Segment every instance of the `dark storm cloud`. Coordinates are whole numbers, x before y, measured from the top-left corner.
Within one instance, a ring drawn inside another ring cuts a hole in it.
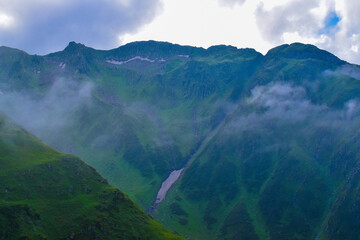
[[[96,48],[109,48],[116,47],[119,43],[118,36],[123,34],[136,32],[142,26],[152,21],[157,14],[161,11],[162,7],[160,0],[81,0],[64,1],[56,0],[51,1],[39,0],[29,0],[25,1],[17,0],[0,0],[0,14],[5,14],[13,19],[12,25],[5,27],[0,27],[0,45],[4,45],[19,48],[32,53],[42,54],[57,50],[61,50],[69,41],[77,41]]]

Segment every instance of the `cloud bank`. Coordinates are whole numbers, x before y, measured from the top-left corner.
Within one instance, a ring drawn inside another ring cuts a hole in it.
[[[355,0],[341,0],[337,1],[329,0],[289,0],[284,3],[269,9],[265,9],[263,1],[256,9],[255,14],[258,27],[265,40],[277,44],[287,43],[295,41],[299,41],[314,44],[333,53],[341,58],[351,62],[360,63],[360,17],[360,2]]]
[[[275,135],[283,134],[297,136],[311,136],[320,130],[335,134],[343,134],[352,131],[359,121],[360,117],[360,105],[358,99],[353,99],[345,103],[342,109],[334,109],[322,104],[321,105],[312,103],[307,96],[305,88],[285,83],[274,82],[264,86],[257,86],[251,91],[251,95],[242,102],[241,109],[250,109],[250,111],[244,110],[228,126],[226,134],[238,134],[247,131],[257,132],[262,134]]]
[[[94,89],[94,84],[87,82],[80,83],[66,79],[58,79],[44,96],[40,97],[35,97],[29,92],[0,91],[0,110],[13,120],[38,137],[42,139],[51,139],[57,136],[60,138],[62,132],[73,123],[73,116],[74,112],[87,106],[91,106],[92,102],[92,92]]]
[[[258,26],[265,39],[274,43],[278,44],[284,41],[284,33],[292,33],[296,32],[300,35],[304,37],[312,37],[321,26],[320,17],[310,11],[320,6],[319,5],[319,2],[312,0],[298,0],[296,1],[292,1],[275,7],[270,10],[266,10],[263,3],[260,4],[256,11],[256,15],[257,21]]]
[[[354,0],[257,0],[250,1],[242,0],[199,0],[195,1],[187,0],[180,1],[168,0],[79,0],[67,1],[53,0],[49,1],[43,0],[0,0],[0,44],[22,49],[30,53],[43,54],[63,49],[69,41],[80,42],[95,48],[106,49],[116,47],[122,43],[143,40],[151,40],[168,41],[181,44],[206,47],[217,44],[230,44],[239,47],[251,47],[265,54],[268,49],[284,43],[301,42],[313,44],[332,53],[349,62],[360,63],[360,1]]]
[[[89,1],[81,0],[64,1],[58,0],[47,1],[45,0],[0,0],[0,44],[21,49],[32,53],[43,54],[63,49],[68,42],[73,41],[77,41],[96,48],[111,48],[119,45],[119,36],[128,33],[133,33],[146,24],[152,21],[157,14],[161,11],[162,5],[160,0],[93,0]]]

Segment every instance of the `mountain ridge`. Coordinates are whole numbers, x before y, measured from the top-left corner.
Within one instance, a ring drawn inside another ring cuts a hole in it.
[[[64,152],[76,153],[108,179],[110,183],[122,189],[144,209],[148,209],[155,200],[162,183],[172,172],[181,168],[192,158],[186,169],[154,213],[154,217],[170,228],[192,239],[310,239],[336,239],[342,236],[358,236],[357,228],[347,228],[347,219],[352,219],[352,226],[360,225],[355,217],[357,209],[352,212],[349,207],[357,203],[357,164],[359,160],[356,151],[359,142],[356,136],[359,120],[360,69],[315,46],[297,43],[275,47],[264,56],[252,49],[239,49],[229,46],[217,46],[204,49],[151,41],[133,43],[108,51],[96,50],[72,43],[74,48],[41,57],[26,55],[11,57],[0,54],[0,81],[0,108],[49,145]],[[350,186],[347,179],[354,179]]]
[[[213,45],[207,48],[199,47],[195,47],[188,45],[173,44],[169,42],[156,41],[152,40],[146,41],[138,41],[125,44],[120,46],[116,48],[105,50],[98,50],[87,46],[81,43],[78,43],[74,41],[69,42],[67,46],[63,50],[43,55],[29,54],[19,49],[6,46],[0,46],[0,48],[4,49],[8,49],[13,51],[17,51],[25,53],[31,56],[43,56],[41,57],[57,54],[65,51],[66,52],[85,50],[90,51],[96,51],[106,53],[115,53],[133,51],[133,49],[138,49],[140,52],[144,50],[144,48],[148,49],[149,48],[153,51],[157,50],[162,52],[162,49],[167,49],[171,48],[175,49],[176,53],[190,54],[192,52],[213,52],[217,50],[222,52],[226,49],[236,51],[248,51],[255,52],[264,56],[268,55],[273,55],[277,52],[284,52],[282,51],[290,48],[291,51],[295,50],[303,52],[305,47],[311,50],[315,50],[318,52],[331,54],[328,56],[336,56],[325,50],[321,50],[314,45],[310,44],[304,44],[299,42],[295,42],[290,44],[285,44],[269,49],[265,55],[258,52],[252,48],[238,48],[234,46],[230,45]],[[309,55],[308,58],[313,58],[314,56]],[[133,52],[130,54],[134,54]]]

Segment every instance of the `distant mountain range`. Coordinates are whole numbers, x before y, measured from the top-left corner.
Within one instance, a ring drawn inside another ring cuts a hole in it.
[[[214,46],[207,49],[176,45],[163,42],[148,41],[131,43],[109,51],[99,51],[71,41],[63,51],[43,56],[31,55],[16,49],[0,46],[0,110],[16,122],[50,146],[60,151],[78,155],[112,184],[125,192],[144,210],[149,210],[155,218],[167,227],[190,239],[357,239],[360,234],[360,162],[358,150],[360,143],[360,68],[314,46],[297,43],[275,47],[264,56],[252,49],[239,49],[229,46]],[[162,184],[175,169],[179,177],[161,202],[156,200]],[[89,208],[94,207],[87,199],[84,206],[77,207]],[[60,163],[68,164],[66,155],[60,154],[63,159]],[[97,176],[93,169],[80,164]],[[70,177],[67,185],[75,187]],[[72,196],[71,192],[65,190],[63,194]],[[95,211],[92,220],[98,217]],[[71,160],[78,164],[81,160]]]

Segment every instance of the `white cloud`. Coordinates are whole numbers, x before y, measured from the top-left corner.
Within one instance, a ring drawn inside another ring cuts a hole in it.
[[[13,17],[10,16],[5,14],[0,14],[0,29],[3,28],[7,28],[11,27],[14,23],[14,21]]]
[[[351,62],[360,63],[359,53],[360,46],[360,1],[352,0],[263,0],[199,0],[195,1],[187,0],[178,1],[174,0],[164,0],[164,12],[151,23],[142,29],[139,33],[122,35],[120,37],[122,43],[141,40],[159,40],[188,45],[207,47],[218,44],[227,44],[242,48],[247,47],[254,48],[258,51],[265,53],[271,48],[284,43],[300,42],[313,44],[331,52],[343,59]],[[334,28],[326,28],[326,18],[331,13],[336,14],[340,20]]]
[[[273,82],[266,85],[258,86],[251,90],[251,95],[239,104],[243,108],[250,108],[252,111],[243,111],[234,117],[223,134],[228,135],[238,135],[243,132],[254,131],[266,136],[268,134],[279,138],[283,132],[287,136],[305,136],[311,138],[319,129],[324,137],[324,132],[336,134],[344,130],[344,125],[350,131],[351,127],[356,126],[360,118],[360,105],[358,100],[354,99],[345,102],[342,108],[335,109],[323,104],[316,104],[312,102],[306,94],[307,90],[302,87],[280,82]],[[277,143],[286,144],[281,137]],[[289,125],[293,131],[289,132]]]
[[[317,34],[317,33],[322,26],[322,18],[325,18],[319,14],[320,5],[319,1],[311,0],[297,0],[288,2],[282,5],[277,6],[269,10],[265,9],[262,2],[256,10],[257,24],[265,39],[276,44],[284,43],[286,35],[292,41],[294,37],[300,40],[302,38],[310,38]]]
[[[249,47],[265,53],[272,45],[262,39],[261,35],[257,27],[254,15],[258,0],[244,2],[242,5],[236,4],[232,7],[220,5],[218,0],[184,0],[180,1],[176,0],[165,0],[163,14],[159,16],[151,23],[142,29],[139,33],[126,35],[122,37],[122,43],[126,43],[141,40],[153,40],[166,41],[179,44],[206,47],[218,44],[224,44],[236,46],[242,48]]]
[[[228,6],[232,7],[237,4],[242,4],[247,0],[219,0],[220,4],[225,5],[223,6]]]
[[[62,49],[68,42],[73,40],[97,48],[110,48],[133,41],[148,40],[158,40],[187,45],[207,47],[218,44],[232,45],[240,48],[251,47],[265,54],[271,48],[284,43],[299,42],[314,44],[337,55],[341,58],[351,62],[360,63],[360,1],[356,0],[227,0],[96,0],[89,1],[81,0],[66,1],[59,0],[0,0],[0,45],[6,45],[23,49],[33,53],[41,53]],[[334,13],[342,20],[332,29],[324,29],[326,18],[329,13]]]
[[[0,0],[0,8],[3,13],[3,17],[0,17],[0,44],[23,49],[32,53],[47,53],[51,51],[60,50],[64,48],[69,41],[77,41],[96,48],[108,48],[117,47],[117,38],[118,34],[134,33],[142,26],[151,22],[154,18],[161,10],[162,5],[160,0],[94,0],[90,1],[82,0],[63,1],[57,0],[48,1],[42,0]],[[12,16],[13,21],[17,23],[9,26],[10,18],[5,16]],[[2,25],[7,25],[7,28],[1,28]]]
[[[360,57],[358,52],[360,47],[360,2],[355,0],[344,0],[339,2],[343,3],[341,4],[337,2],[336,6],[342,18],[341,22],[339,24],[339,31],[331,38],[330,38],[325,46],[327,49],[332,51],[339,56],[344,59],[351,62],[360,63]]]
[[[296,41],[314,44],[333,53],[341,58],[351,62],[360,63],[360,57],[358,53],[360,46],[360,2],[355,0],[341,0],[337,1],[329,0],[291,0],[272,8],[265,8],[263,4],[259,5],[256,11],[256,15],[258,26],[263,36],[266,40],[275,44],[289,43]],[[333,29],[325,29],[325,22],[326,18],[329,13],[336,13],[340,20]]]

